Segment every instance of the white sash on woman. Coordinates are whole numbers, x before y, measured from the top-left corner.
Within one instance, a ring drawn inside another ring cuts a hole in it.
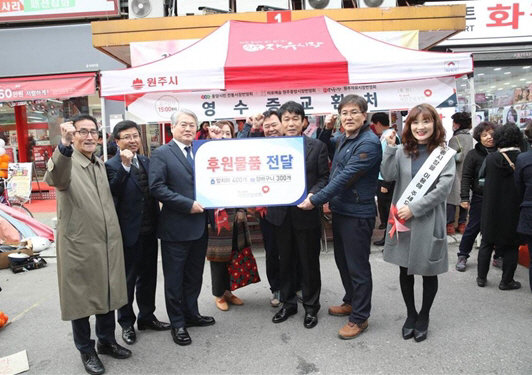
[[[389,233],[392,239],[394,232],[405,232],[411,230],[404,225],[405,221],[397,217],[398,209],[422,198],[426,193],[441,173],[448,162],[456,154],[455,150],[449,147],[439,147],[432,152],[401,195],[396,205],[392,204],[390,211],[391,216],[389,220],[392,227]]]

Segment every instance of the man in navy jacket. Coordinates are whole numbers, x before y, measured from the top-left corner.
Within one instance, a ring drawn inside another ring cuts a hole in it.
[[[158,202],[150,195],[148,179],[150,163],[148,158],[138,154],[141,139],[138,125],[132,121],[120,121],[114,128],[113,135],[119,149],[118,153],[105,163],[111,190],[117,211],[123,242],[127,285],[128,303],[118,310],[118,321],[122,328],[122,337],[125,342],[130,345],[136,342],[136,333],[133,327],[136,319],[138,329],[169,330],[171,325],[159,321],[154,315],[157,274],[157,260],[158,246],[156,234],[157,218],[159,211]],[[133,308],[133,301],[135,297],[135,288],[139,313],[136,318]]]

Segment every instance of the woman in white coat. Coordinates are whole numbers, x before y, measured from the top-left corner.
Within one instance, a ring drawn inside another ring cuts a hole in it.
[[[387,144],[381,166],[381,173],[385,181],[396,181],[384,250],[384,260],[400,266],[400,285],[407,311],[407,318],[402,329],[403,339],[413,338],[418,342],[426,339],[429,322],[429,313],[438,289],[438,280],[437,275],[448,271],[448,262],[446,232],[446,199],[452,187],[455,174],[454,150],[445,147],[445,132],[438,114],[434,108],[427,104],[421,104],[411,110],[406,120],[402,138],[402,145],[395,146],[395,131],[390,132],[385,137]],[[414,275],[423,275],[423,300],[421,310],[417,313],[414,297]]]

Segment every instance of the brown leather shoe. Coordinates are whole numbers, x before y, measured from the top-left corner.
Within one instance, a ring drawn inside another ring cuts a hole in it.
[[[219,297],[215,297],[215,303],[218,308],[223,311],[227,311],[229,308],[227,302],[224,297],[218,298]]]
[[[244,303],[241,299],[236,296],[232,294],[230,295],[224,294],[224,299],[230,304],[239,306],[244,304]]]
[[[337,316],[347,316],[351,314],[352,310],[352,309],[351,305],[344,303],[340,306],[333,306],[329,307],[328,311],[330,315]]]
[[[348,322],[345,326],[340,329],[338,334],[340,338],[346,340],[355,338],[368,328],[369,324],[367,319],[365,322],[359,323]]]

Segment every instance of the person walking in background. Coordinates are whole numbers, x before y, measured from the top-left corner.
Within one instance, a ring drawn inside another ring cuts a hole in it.
[[[478,142],[472,150],[468,152],[463,163],[462,170],[462,180],[460,185],[461,207],[466,210],[469,209],[469,220],[460,242],[456,270],[462,272],[466,271],[466,265],[476,239],[480,231],[482,209],[483,191],[483,185],[479,184],[479,173],[485,159],[488,154],[496,151],[493,135],[498,126],[490,122],[483,122],[474,128],[473,134],[473,138]],[[501,262],[500,258],[496,261]],[[472,193],[470,199],[470,192]]]
[[[123,307],[127,302],[127,294],[124,258],[120,228],[107,177],[104,163],[94,155],[98,138],[97,121],[91,116],[82,114],[67,122],[60,125],[61,133],[61,140],[47,164],[47,171],[44,178],[49,185],[56,188],[58,211],[57,246],[57,267],[59,283],[59,291],[62,320],[71,320],[75,346],[80,351],[83,364],[87,374],[104,374],[105,368],[97,354],[109,355],[114,358],[123,359],[131,356],[131,352],[117,344],[115,337],[115,321],[114,310]],[[97,353],[91,335],[89,318],[92,314],[96,316]]]
[[[107,175],[115,203],[121,230],[123,242],[128,296],[128,303],[118,310],[118,322],[122,328],[122,337],[125,343],[130,345],[136,342],[137,337],[134,327],[135,320],[139,330],[151,329],[156,331],[169,330],[171,325],[158,320],[154,315],[157,278],[157,266],[158,244],[156,235],[157,221],[159,210],[158,202],[150,195],[148,176],[150,163],[149,158],[138,154],[141,142],[139,126],[133,121],[125,120],[116,124],[113,131],[113,136],[120,150],[115,156],[106,162]],[[138,310],[138,316],[136,316],[132,306],[136,295]]]
[[[516,163],[515,162],[516,168],[514,175],[515,182],[519,198],[520,206],[519,220],[518,223],[517,232],[525,236],[531,260],[529,266],[529,285],[532,292],[532,151],[529,151],[518,155]],[[532,120],[530,120],[526,123],[525,134],[529,142],[532,142]]]
[[[333,215],[334,255],[345,292],[342,305],[329,307],[329,314],[336,316],[349,316],[348,321],[338,332],[340,339],[352,339],[358,336],[368,328],[369,324],[368,320],[371,312],[372,282],[371,266],[369,260],[371,245],[371,239],[376,219],[375,194],[382,155],[381,144],[366,121],[368,105],[365,99],[357,95],[346,95],[337,106],[344,133],[332,139],[331,135],[337,116],[327,116],[325,124],[326,128],[320,135],[320,139],[326,143],[330,152],[334,153],[332,164],[332,172],[328,185],[318,193],[309,197],[297,207],[310,209],[328,202]]]
[[[502,278],[499,284],[499,290],[506,290],[519,289],[522,285],[513,279],[518,260],[518,247],[523,242],[517,232],[520,202],[514,179],[515,162],[520,152],[523,136],[518,126],[512,123],[508,123],[496,129],[494,136],[495,145],[499,151],[491,153],[486,157],[485,174],[485,183],[483,195],[481,222],[482,239],[478,255],[478,263],[477,286],[482,287],[486,286],[492,250],[496,247],[503,259]]]
[[[208,239],[207,225],[209,216],[200,203],[194,200],[194,163],[192,145],[198,124],[197,117],[192,111],[182,109],[171,116],[171,128],[173,140],[153,151],[150,162],[149,181],[151,194],[163,204],[158,223],[157,235],[161,240],[162,258],[165,283],[165,294],[166,306],[171,325],[171,336],[177,345],[189,345],[192,341],[186,327],[214,325],[215,321],[213,317],[199,315],[198,298],[201,290]],[[211,215],[210,222],[214,221]]]
[[[229,308],[228,303],[237,306],[244,305],[243,301],[232,293],[231,282],[231,277],[229,269],[231,259],[234,259],[234,255],[249,252],[246,256],[250,256],[251,251],[250,247],[251,241],[249,229],[246,216],[246,210],[241,208],[225,208],[215,210],[215,219],[210,231],[207,252],[207,258],[210,262],[212,292],[215,298],[215,304],[221,310],[226,312]],[[209,139],[229,139],[234,138],[234,125],[229,121],[219,121],[209,128]],[[249,267],[242,267],[239,277],[252,282],[257,282],[259,280],[257,268]],[[244,286],[240,282],[238,286]]]
[[[472,125],[470,114],[466,112],[460,112],[452,115],[453,123],[453,136],[449,141],[449,147],[453,148],[456,152],[455,156],[456,166],[456,174],[452,189],[447,200],[447,234],[451,235],[455,233],[455,218],[457,205],[459,210],[458,223],[458,232],[463,234],[466,228],[467,216],[467,209],[460,205],[461,201],[460,194],[461,190],[460,187],[462,175],[463,163],[466,156],[473,148],[473,140],[470,131]]]
[[[388,224],[388,233],[384,249],[384,261],[400,266],[399,280],[402,294],[407,310],[407,318],[402,328],[402,335],[405,340],[413,337],[418,342],[426,340],[428,331],[430,310],[438,290],[438,275],[448,271],[448,257],[446,231],[446,199],[451,189],[455,176],[454,150],[445,147],[445,131],[437,111],[428,104],[422,104],[413,108],[406,119],[402,137],[402,145],[395,146],[395,132],[390,132],[386,137],[387,145],[380,171],[385,181],[396,181],[396,188],[394,192],[392,212],[394,224]],[[415,306],[414,289],[414,275],[423,275],[423,297],[421,309],[418,314]]]

